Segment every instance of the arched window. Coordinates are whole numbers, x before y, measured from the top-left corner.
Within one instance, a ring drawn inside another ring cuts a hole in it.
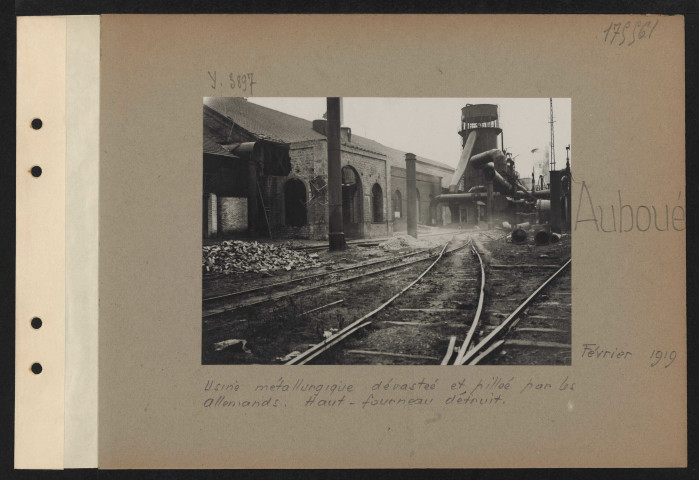
[[[416,200],[417,206],[416,204],[417,215],[417,219],[418,223],[421,222],[422,218],[420,204],[420,194],[419,189],[416,188]]]
[[[402,195],[400,191],[396,190],[392,198],[394,218],[402,218]]]
[[[299,227],[306,224],[306,189],[304,183],[297,179],[289,179],[284,186],[285,212],[285,222],[287,226],[292,226]]]
[[[383,222],[383,196],[381,187],[377,182],[372,188],[372,221],[376,223]]]

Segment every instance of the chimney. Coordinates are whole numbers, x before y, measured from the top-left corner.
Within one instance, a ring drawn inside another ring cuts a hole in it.
[[[312,125],[313,130],[322,135],[327,136],[327,120],[325,119],[316,119],[318,120],[313,120]]]
[[[351,128],[349,127],[341,127],[341,140],[342,142],[351,143]]]

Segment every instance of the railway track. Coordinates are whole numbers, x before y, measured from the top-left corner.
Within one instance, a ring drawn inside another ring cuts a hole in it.
[[[380,274],[407,267],[437,257],[433,249],[428,249],[396,256],[390,258],[368,262],[317,274],[308,275],[285,281],[264,285],[249,289],[203,298],[203,304],[202,317],[206,318],[272,301],[278,301],[290,297],[346,282],[362,279],[366,277]]]
[[[393,237],[381,237],[369,240],[351,240],[347,242],[348,245],[361,246],[377,245],[379,243],[388,240]],[[454,230],[445,230],[429,233],[419,233],[419,238],[435,236],[456,235],[460,235],[466,233],[471,233],[470,231]],[[302,246],[293,247],[295,250],[310,251],[326,250],[328,247],[326,243],[322,245]]]
[[[477,252],[481,265],[481,280],[484,294],[479,302],[485,303],[482,317],[477,314],[469,333],[478,331],[476,335],[468,336],[461,347],[454,347],[452,353],[452,341],[444,360],[454,358],[448,362],[455,365],[498,364],[541,364],[570,364],[571,335],[570,314],[571,300],[570,279],[570,258],[561,264],[487,264]]]
[[[477,284],[474,280],[474,262],[471,258],[470,241],[464,241],[449,251],[447,255],[440,255],[414,280],[405,286],[402,290],[378,307],[324,341],[288,361],[287,365],[311,363],[320,364],[438,364],[440,359],[434,356],[434,352],[445,349],[449,334],[463,332],[467,323],[467,319],[473,315],[477,305],[463,301],[476,295]],[[430,298],[430,302],[425,302],[424,298]]]
[[[382,301],[381,296],[394,294],[408,277],[414,278],[440,255],[437,249],[404,256],[402,261],[389,264],[376,262],[369,271],[363,268],[344,271],[345,276],[319,276],[310,283],[298,284],[284,282],[274,288],[279,291],[259,290],[252,293],[220,300],[224,303],[214,303],[207,313],[214,313],[203,318],[202,328],[202,364],[257,363],[280,363],[280,359],[291,352],[304,350],[342,329],[357,318],[357,313],[373,310]],[[234,340],[246,340],[248,349],[252,354],[234,348],[218,349],[219,345]],[[464,245],[443,251],[443,256],[449,256]]]
[[[234,331],[241,332],[236,322],[247,322],[247,329],[242,329],[243,338],[253,339],[256,360],[233,363],[276,363],[289,365],[316,364],[378,364],[431,365],[520,364],[570,364],[570,259],[559,265],[552,254],[550,260],[531,259],[521,264],[508,263],[507,258],[498,260],[469,235],[467,239],[453,237],[439,252],[418,252],[260,287],[208,299],[210,307],[204,319],[208,340],[224,338]],[[372,292],[396,293],[377,307],[379,299]],[[499,240],[487,235],[477,235],[483,240],[490,239],[489,248]],[[358,319],[355,312],[369,311]],[[324,340],[311,343],[307,341],[319,337]]]
[[[468,251],[452,256],[433,270],[431,279],[448,278],[446,282],[424,282],[409,291],[416,281],[380,308],[361,318],[336,336],[313,347],[310,351],[313,355],[292,360],[286,364],[301,364],[311,362],[322,364],[408,364],[475,365],[480,363],[499,364],[570,364],[570,259],[561,265],[541,264],[509,265],[489,264],[471,243],[469,260]],[[528,283],[542,282],[520,303],[522,293],[502,286],[520,284],[513,281],[513,269],[516,276],[535,276]],[[559,328],[550,328],[551,318],[558,322]],[[462,303],[466,299],[473,299],[473,303]],[[508,315],[499,312],[508,309]]]
[[[478,342],[454,362],[458,365],[497,364],[553,365],[558,364],[571,364],[571,325],[570,321],[571,295],[570,285],[571,275],[571,262],[570,258],[551,274],[521,303],[508,315],[498,323],[482,325]],[[495,301],[490,305],[494,312],[503,303]]]

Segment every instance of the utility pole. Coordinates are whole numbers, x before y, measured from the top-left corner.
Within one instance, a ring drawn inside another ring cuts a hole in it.
[[[417,227],[417,221],[418,213],[417,209],[419,208],[417,197],[416,174],[416,156],[411,153],[405,153],[406,173],[407,203],[407,234],[415,238],[418,238]]]
[[[329,247],[330,251],[338,251],[346,249],[346,243],[344,235],[342,217],[342,190],[340,133],[341,103],[340,98],[334,97],[327,97],[327,127],[328,169],[329,213]]]
[[[550,147],[550,171],[555,171],[556,167],[555,162],[555,154],[554,133],[554,122],[555,124],[553,112],[552,98],[550,98]]]

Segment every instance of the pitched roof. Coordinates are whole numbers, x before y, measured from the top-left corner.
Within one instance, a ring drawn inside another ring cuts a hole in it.
[[[262,139],[289,144],[312,140],[326,140],[325,136],[313,130],[312,122],[301,118],[249,102],[243,98],[231,97],[209,97],[204,99],[204,104],[221,114],[229,118],[236,124],[256,137]],[[384,155],[388,158],[390,165],[405,168],[405,152],[383,145],[378,142],[352,133],[350,145]],[[418,156],[417,160],[426,164],[453,172],[455,167],[423,157]]]
[[[397,167],[405,168],[405,156],[406,152],[386,146],[375,141],[367,138],[352,134],[352,139],[351,144],[359,144],[361,147],[374,152],[380,153],[388,157],[390,164]],[[416,155],[417,161],[439,168],[447,170],[453,173],[455,169],[454,167],[420,156]]]
[[[215,110],[219,113],[230,118],[233,122],[258,138],[283,143],[292,143],[320,139],[325,139],[325,136],[312,129],[312,122],[307,120],[249,102],[243,98],[225,97],[210,97],[204,99],[204,104]]]
[[[203,141],[203,152],[207,154],[211,154],[220,155],[226,156],[234,158],[239,158],[233,154],[229,151],[225,149],[218,143],[209,136],[204,136]]]

